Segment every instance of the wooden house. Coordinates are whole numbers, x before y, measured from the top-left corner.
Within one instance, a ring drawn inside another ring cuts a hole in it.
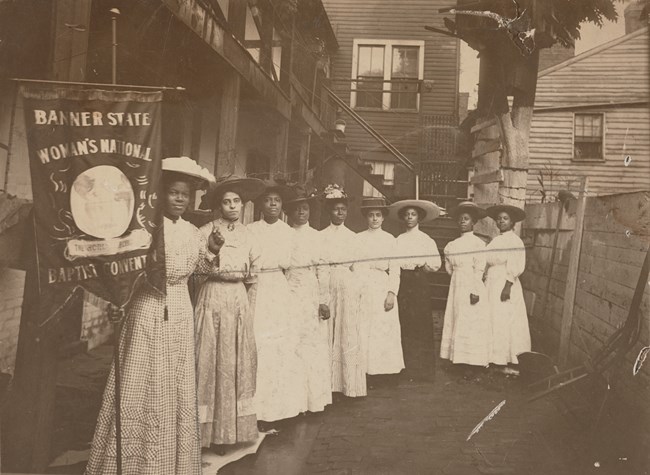
[[[341,151],[326,162],[323,172],[323,181],[335,181],[344,186],[352,197],[347,224],[355,231],[365,230],[368,225],[358,209],[362,196],[384,196],[390,201],[419,196],[446,208],[467,195],[467,170],[465,162],[457,153],[459,138],[459,109],[467,107],[466,99],[459,94],[460,43],[459,39],[426,30],[425,25],[444,30],[443,16],[438,10],[456,3],[443,0],[405,0],[398,2],[379,0],[322,0],[336,35],[339,47],[332,59],[331,74],[331,89],[338,99],[338,119],[345,121],[345,136],[339,139]],[[449,219],[439,219],[421,228],[433,237],[441,250],[452,239],[458,235],[457,226]],[[449,276],[442,270],[431,277],[431,297],[437,306],[443,307],[447,299]],[[395,234],[402,231],[401,224],[386,221],[383,228]]]
[[[366,180],[362,189],[353,190],[354,194],[368,196],[386,195],[391,199],[415,196],[415,175],[420,176],[420,195],[445,205],[443,194],[421,175],[423,162],[437,162],[438,168],[446,166],[455,159],[454,152],[459,105],[465,104],[458,92],[460,46],[458,39],[424,30],[425,25],[443,28],[443,15],[437,11],[454,3],[441,0],[413,0],[401,1],[397,4],[379,0],[324,0],[325,7],[337,37],[339,48],[333,57],[331,75],[332,89],[342,101],[379,135],[390,143],[412,164],[412,169],[391,152],[344,108],[339,113],[339,119],[345,120],[345,143],[349,152],[361,164],[366,166],[374,179]],[[430,170],[429,176],[440,170]],[[461,174],[467,177],[464,167]]]
[[[544,70],[540,71],[530,138],[530,159],[528,181],[527,200],[533,202],[553,200],[558,191],[564,189],[577,190],[579,176],[589,176],[588,190],[591,195],[604,195],[645,190],[650,190],[650,63],[650,41],[647,23],[633,22],[626,13],[626,31],[625,35]]]

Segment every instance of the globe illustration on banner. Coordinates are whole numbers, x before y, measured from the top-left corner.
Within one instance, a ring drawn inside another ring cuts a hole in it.
[[[76,225],[83,232],[94,237],[104,239],[114,238],[122,235],[127,229],[132,218],[135,199],[133,189],[130,182],[121,170],[113,166],[100,165],[89,169],[78,175],[73,184],[70,195],[71,212]]]

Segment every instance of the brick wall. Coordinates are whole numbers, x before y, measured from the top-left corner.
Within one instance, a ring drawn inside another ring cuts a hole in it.
[[[640,192],[587,199],[586,209],[569,356],[572,363],[582,363],[588,355],[592,355],[625,321],[650,239],[650,193]],[[559,207],[558,203],[527,205],[527,218],[524,224],[524,239],[527,245],[527,267],[522,279],[528,303],[535,350],[557,357],[563,300],[567,281],[568,265],[575,224],[575,202],[562,221],[547,309],[542,308],[553,243],[553,238]],[[622,367],[617,369],[619,379],[614,379],[613,388],[627,402],[650,413],[647,402],[650,391],[650,364],[646,364],[636,376],[631,375],[633,364],[642,347],[650,344],[650,286],[646,287],[640,310],[643,322],[640,339],[635,348],[628,354]]]
[[[108,341],[113,333],[113,326],[109,321],[106,314],[107,302],[85,291],[84,295],[82,325],[81,334],[81,340],[87,342],[88,351]]]
[[[23,297],[25,272],[4,267],[0,267],[0,320],[0,373],[8,373],[13,374],[16,354]],[[83,306],[82,326],[80,330],[80,341],[86,341],[89,350],[109,341],[113,333],[113,328],[106,316],[106,302],[85,292]]]
[[[0,314],[0,372],[5,373],[13,373],[16,351],[21,311],[25,272],[4,267],[0,267]]]

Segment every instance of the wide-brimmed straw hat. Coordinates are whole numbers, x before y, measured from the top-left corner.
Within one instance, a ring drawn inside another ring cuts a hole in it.
[[[310,191],[303,185],[295,185],[291,187],[291,188],[285,200],[283,200],[283,207],[285,208],[301,203],[305,202],[310,203],[317,201],[319,197],[316,190],[314,189]]]
[[[430,201],[422,200],[409,199],[399,201],[389,206],[389,217],[396,220],[401,220],[400,215],[399,217],[401,211],[406,208],[415,208],[420,210],[424,216],[420,216],[420,223],[430,222],[436,219],[440,214],[441,210],[437,205]]]
[[[340,185],[336,184],[329,184],[323,191],[323,198],[326,203],[339,202],[348,202],[348,195]]]
[[[453,218],[457,218],[461,213],[467,213],[476,221],[483,218],[487,217],[487,211],[480,207],[475,203],[470,201],[462,201],[455,207],[449,211],[449,215]]]
[[[361,213],[365,215],[365,214],[371,210],[380,210],[384,215],[388,214],[388,206],[385,199],[382,197],[372,197],[370,198],[363,198],[360,207]]]
[[[526,216],[525,211],[520,208],[515,206],[502,204],[489,207],[486,211],[488,216],[495,220],[500,212],[504,212],[508,213],[512,221],[516,223],[524,220]]]
[[[218,208],[216,201],[220,199],[224,193],[231,191],[237,193],[243,202],[254,200],[264,191],[264,182],[256,178],[251,178],[234,175],[221,177],[216,180],[216,184],[203,196],[199,209],[208,210]]]
[[[190,158],[185,156],[179,157],[169,157],[162,160],[162,171],[164,172],[184,175],[190,178],[195,185],[200,188],[205,188],[211,185],[214,185],[216,181],[214,175],[205,168],[198,165],[195,161]]]

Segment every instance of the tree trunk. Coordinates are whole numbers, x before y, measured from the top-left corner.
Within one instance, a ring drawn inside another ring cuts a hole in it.
[[[529,141],[537,79],[539,57],[538,52],[524,58],[505,38],[506,42],[494,42],[481,56],[478,109],[479,115],[484,121],[496,118],[498,132],[502,145],[499,160],[499,167],[503,173],[503,182],[476,186],[475,201],[482,204],[506,204],[523,208],[525,203],[528,174],[529,152]],[[480,160],[483,165],[495,162],[495,154],[486,154]],[[483,234],[494,234],[496,229],[491,223],[484,226]],[[495,134],[488,129],[482,132],[476,139],[480,140]],[[486,171],[478,160],[476,169]],[[509,96],[512,97],[512,106],[508,103]]]

